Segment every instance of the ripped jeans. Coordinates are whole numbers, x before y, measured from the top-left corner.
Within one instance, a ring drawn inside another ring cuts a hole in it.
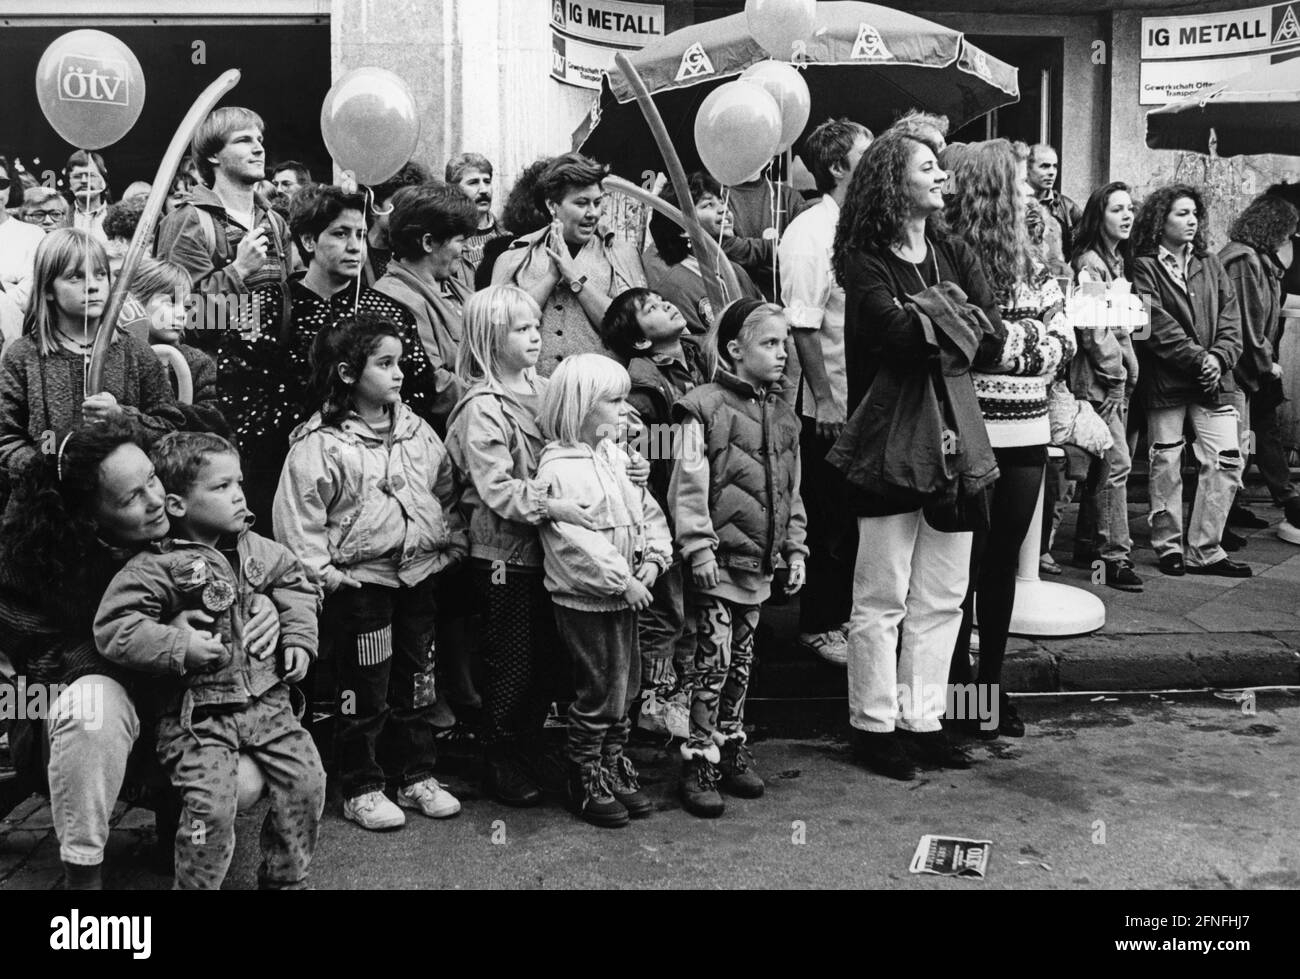
[[[1193,404],[1148,409],[1150,522],[1152,546],[1158,556],[1182,552],[1183,523],[1181,459],[1185,441],[1183,436],[1185,421],[1190,421],[1195,434],[1194,451],[1200,467],[1198,486],[1187,533],[1186,563],[1193,567],[1211,565],[1227,556],[1220,543],[1233,499],[1242,484],[1242,464],[1238,428],[1238,410],[1232,402],[1234,395],[1228,395],[1229,403],[1215,407]]]

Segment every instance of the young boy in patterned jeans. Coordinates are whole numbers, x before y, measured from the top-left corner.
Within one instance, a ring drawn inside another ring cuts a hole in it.
[[[789,565],[787,594],[797,592],[805,580],[806,516],[799,492],[801,423],[781,395],[781,380],[787,355],[788,323],[779,306],[739,299],[724,310],[717,332],[719,365],[713,382],[696,387],[673,405],[673,418],[683,427],[669,491],[677,542],[684,562],[690,567],[686,583],[688,614],[694,614],[697,638],[695,657],[685,677],[690,699],[689,735],[682,748],[683,766],[680,789],[684,808],[700,817],[719,817],[725,806],[716,786],[739,798],[761,797],[765,785],[753,768],[743,726],[743,713],[761,604],[769,597],[778,559]]]
[[[273,889],[304,887],[326,795],[321,759],[292,702],[290,684],[302,679],[317,648],[318,591],[297,559],[284,546],[250,531],[238,455],[231,443],[213,434],[176,432],[159,440],[152,457],[165,494],[171,533],[131,559],[114,578],[102,599],[95,623],[96,642],[105,657],[128,667],[170,678],[157,731],[157,754],[184,803],[175,843],[175,886],[180,889],[220,889],[233,855],[239,754],[249,754],[262,772],[273,800],[261,833],[264,858],[258,873],[260,886]],[[253,594],[267,594],[279,611],[282,667],[273,655],[258,660],[244,650],[242,635]],[[162,625],[183,611],[202,611],[211,621],[210,632]]]

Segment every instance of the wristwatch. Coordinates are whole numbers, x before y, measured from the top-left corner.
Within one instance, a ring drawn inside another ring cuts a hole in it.
[[[584,275],[575,280],[570,280],[567,282],[567,286],[571,292],[575,295],[579,294],[583,289],[588,277]]]

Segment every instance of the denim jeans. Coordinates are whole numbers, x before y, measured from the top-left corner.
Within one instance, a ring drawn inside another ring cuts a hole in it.
[[[1114,443],[1106,452],[1104,460],[1106,471],[1094,496],[1096,511],[1098,516],[1096,529],[1099,555],[1105,561],[1129,561],[1132,543],[1128,519],[1127,483],[1132,466],[1127,439],[1128,409],[1125,405],[1110,418],[1108,424]]]
[[[56,701],[47,724],[50,752],[48,771],[52,820],[60,846],[60,858],[67,863],[88,866],[102,863],[104,848],[110,832],[109,820],[125,777],[128,758],[141,729],[138,714],[127,691],[119,682],[105,675],[86,675],[72,682]]]
[[[637,613],[630,609],[611,611],[583,611],[555,605],[554,613],[558,634],[571,663],[575,694],[569,709],[567,756],[572,764],[583,766],[621,755],[629,733],[629,712],[639,692],[640,662],[637,638]]]
[[[967,588],[973,534],[969,532],[949,533],[932,529],[920,509],[911,513],[858,519],[858,545],[848,646],[848,686],[850,722],[854,728],[872,732],[890,732],[897,726],[915,732],[937,731],[946,705],[946,683],[950,662],[962,619],[962,604]],[[904,696],[899,684],[908,684],[909,694]]]
[[[1150,445],[1150,520],[1152,546],[1159,557],[1183,552],[1183,514],[1181,462],[1184,445],[1184,423],[1190,420],[1196,437],[1194,451],[1200,467],[1198,486],[1187,533],[1186,564],[1195,567],[1210,565],[1227,556],[1220,543],[1231,504],[1242,484],[1242,456],[1239,445],[1238,410],[1232,403],[1214,407],[1191,404],[1148,409],[1148,434]]]
[[[388,587],[366,583],[359,588],[344,587],[327,597],[321,620],[321,632],[332,637],[340,697],[334,752],[343,795],[346,800],[383,788],[389,780],[406,787],[432,776],[436,755],[435,731],[432,721],[436,575],[412,587]]]

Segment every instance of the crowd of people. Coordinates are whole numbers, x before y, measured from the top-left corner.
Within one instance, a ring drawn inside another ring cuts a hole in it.
[[[539,160],[518,176],[498,217],[492,163],[477,152],[452,157],[439,179],[415,160],[378,187],[323,185],[297,160],[268,165],[260,116],[229,106],[201,123],[104,352],[100,390],[88,391],[92,349],[150,186],[134,184],[113,202],[105,158],[79,151],[66,162],[67,196],[0,160],[0,507],[0,650],[12,673],[60,692],[39,734],[13,725],[10,746],[48,791],[69,887],[98,887],[112,806],[141,758],[160,768],[159,835],[172,842],[177,887],[219,888],[231,861],[237,810],[268,793],[259,883],[281,889],[305,884],[325,803],[325,769],[304,701],[333,699],[332,765],[347,819],[370,831],[398,829],[409,811],[444,819],[462,807],[436,776],[439,745],[460,737],[482,746],[484,789],[503,804],[529,807],[558,792],[585,822],[615,828],[655,810],[624,747],[634,726],[677,739],[682,806],[699,817],[722,816],[726,797],[759,798],[765,786],[746,738],[744,710],[762,605],[800,592],[800,648],[846,670],[854,756],[868,770],[906,781],[921,767],[968,768],[966,738],[1020,737],[1026,728],[1000,685],[1021,552],[1046,481],[1041,570],[1060,573],[1050,549],[1068,497],[1080,504],[1074,556],[1116,589],[1141,590],[1129,528],[1128,473],[1141,435],[1149,445],[1151,542],[1162,574],[1250,576],[1230,524],[1263,522],[1234,501],[1252,452],[1276,502],[1300,526],[1300,502],[1279,437],[1278,319],[1299,216],[1291,187],[1259,196],[1235,219],[1217,256],[1206,248],[1202,191],[1185,183],[1155,189],[1140,203],[1120,181],[1098,188],[1081,208],[1057,190],[1057,152],[1002,140],[947,144],[944,118],[912,111],[879,136],[849,119],[824,121],[799,146],[817,193],[806,197],[783,185],[724,189],[705,172],[663,192],[719,244],[740,293],[723,297],[684,229],[657,214],[633,230],[610,224],[602,165],[575,152]],[[1118,323],[1081,317],[1079,300],[1136,293],[1148,315]],[[1186,530],[1181,482],[1187,429],[1200,473]],[[542,731],[555,703],[568,703],[565,749],[552,752]],[[950,689],[971,690],[984,711],[953,711]]]

